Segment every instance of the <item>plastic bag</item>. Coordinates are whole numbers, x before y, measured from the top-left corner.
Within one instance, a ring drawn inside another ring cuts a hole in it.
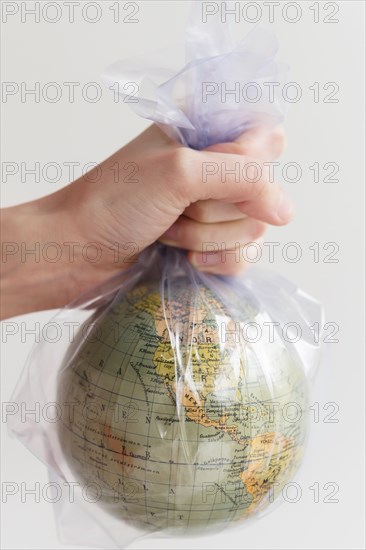
[[[194,2],[190,23],[185,32],[184,68],[177,66],[177,60],[182,56],[182,52],[173,48],[131,59],[117,62],[110,66],[102,76],[105,85],[120,95],[123,99],[138,115],[156,122],[169,136],[185,145],[195,149],[203,149],[213,144],[232,141],[245,131],[261,123],[276,124],[283,119],[285,107],[282,92],[288,70],[287,64],[276,62],[277,42],[275,35],[267,29],[257,26],[237,44],[233,42],[229,24],[224,24],[215,18],[204,24],[200,18],[201,2]]]
[[[57,494],[62,490],[61,498],[55,498],[59,533],[65,543],[121,548],[138,536],[158,534],[207,534],[262,514],[292,479],[301,462],[307,434],[308,384],[318,359],[318,347],[309,326],[322,318],[319,304],[280,276],[254,268],[237,279],[199,273],[189,264],[183,251],[155,244],[141,254],[136,265],[80,298],[57,315],[30,356],[13,398],[20,407],[11,413],[11,431],[49,467],[53,487]],[[274,60],[275,40],[258,28],[238,45],[232,46],[226,25],[203,26],[194,17],[186,33],[186,65],[178,71],[171,69],[148,70],[136,61],[113,64],[104,77],[106,84],[118,82],[122,91],[133,80],[140,91],[133,108],[141,115],[159,123],[165,131],[188,146],[197,148],[230,140],[255,124],[279,122],[283,114],[280,101],[224,102],[213,94],[202,101],[202,87],[207,82],[226,82],[228,86],[239,79],[242,84],[276,81],[282,71]],[[22,404],[38,408],[40,415],[22,415]]]

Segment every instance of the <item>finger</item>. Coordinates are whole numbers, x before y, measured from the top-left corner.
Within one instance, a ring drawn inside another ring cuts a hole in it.
[[[257,242],[251,243],[243,247],[235,247],[235,249],[228,249],[224,245],[210,251],[198,252],[191,251],[187,253],[188,260],[200,271],[221,275],[231,276],[240,274],[248,267],[261,258],[262,254],[262,239],[260,238]]]
[[[249,130],[240,136],[232,143],[227,143],[215,145],[206,149],[206,151],[238,154],[245,155],[262,160],[271,161],[278,157],[284,150],[286,141],[284,127],[281,125],[274,127],[263,126]],[[207,201],[199,201],[189,206],[184,213],[186,216],[198,221],[208,223],[213,223],[241,219],[245,216],[235,204],[222,203],[218,201],[209,200]]]
[[[197,222],[182,215],[159,240],[166,244],[179,247],[184,249],[196,251],[201,251],[213,246],[224,246],[228,249],[233,249],[238,246],[242,246],[257,239],[262,236],[267,226],[263,222],[249,218],[241,220],[210,224]]]
[[[203,201],[199,201],[192,204],[184,211],[184,216],[202,223],[214,223],[244,219],[247,216],[234,204],[226,203],[211,199]]]
[[[219,275],[234,276],[239,274],[245,270],[249,265],[245,258],[244,248],[238,247],[234,249],[224,249],[200,252],[190,251],[187,253],[187,257],[191,264],[200,271]]]
[[[206,149],[206,151],[246,155],[257,159],[261,161],[272,161],[282,154],[286,145],[285,131],[282,124],[274,127],[264,126],[248,130],[231,143],[216,144]]]
[[[185,157],[185,166],[178,168],[185,173],[184,178],[186,182],[185,192],[189,194],[187,198],[190,204],[200,200],[214,199],[225,202],[235,203],[242,213],[259,220],[275,225],[282,225],[288,223],[293,215],[293,206],[292,202],[281,189],[279,185],[269,181],[269,168],[248,157],[241,157],[237,155],[200,151],[187,151],[182,155],[182,149],[180,154]]]

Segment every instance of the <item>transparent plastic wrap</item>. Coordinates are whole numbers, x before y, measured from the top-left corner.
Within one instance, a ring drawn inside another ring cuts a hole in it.
[[[79,545],[122,548],[138,536],[211,534],[213,530],[242,525],[243,521],[262,514],[292,479],[301,462],[307,435],[308,384],[318,360],[319,348],[309,327],[315,322],[323,323],[321,305],[280,276],[256,268],[239,277],[213,276],[196,271],[187,260],[184,251],[156,244],[142,252],[134,266],[76,300],[57,314],[30,356],[12,400],[19,405],[9,415],[11,431],[50,468],[51,484],[62,497],[55,499],[59,533],[64,542]],[[202,82],[231,82],[243,78],[242,83],[278,81],[281,70],[274,60],[275,40],[258,28],[238,45],[232,46],[226,25],[202,25],[195,14],[187,30],[186,65],[178,70],[150,70],[134,61],[114,64],[104,77],[105,83],[119,82],[121,90],[131,81],[137,82],[139,94],[132,106],[139,114],[157,122],[169,134],[186,145],[200,149],[214,143],[232,140],[245,130],[262,122],[277,123],[282,117],[282,102],[202,102]],[[23,407],[39,409],[39,416],[22,414]]]
[[[275,60],[278,45],[275,35],[264,27],[256,26],[238,44],[234,43],[229,23],[223,24],[219,18],[212,18],[206,24],[202,22],[201,1],[193,2],[192,12],[185,34],[185,48],[172,48],[117,62],[111,65],[101,77],[105,85],[119,95],[138,115],[156,122],[169,136],[185,145],[195,149],[203,149],[214,144],[232,141],[245,131],[262,123],[274,125],[283,119],[285,108],[282,91],[285,84],[288,70],[287,65]]]

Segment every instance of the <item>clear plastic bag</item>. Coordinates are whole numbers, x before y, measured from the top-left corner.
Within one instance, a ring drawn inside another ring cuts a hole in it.
[[[232,141],[245,131],[262,123],[274,125],[283,119],[285,108],[282,92],[288,73],[288,66],[275,60],[278,45],[275,35],[267,29],[257,26],[236,45],[232,39],[230,26],[215,18],[203,24],[201,17],[201,1],[193,3],[191,18],[185,33],[185,49],[173,48],[113,63],[102,76],[104,84],[122,97],[125,102],[139,115],[155,122],[172,138],[193,149],[203,149],[213,144]],[[183,66],[179,66],[180,59]]]
[[[48,466],[54,487],[64,487],[56,505],[58,528],[63,542],[104,547],[123,547],[138,536],[212,533],[213,529],[240,526],[243,521],[262,514],[299,469],[307,435],[308,385],[318,359],[319,348],[309,327],[323,317],[320,305],[288,281],[273,273],[251,268],[244,276],[234,278],[209,275],[194,270],[183,251],[155,244],[143,252],[134,266],[93,290],[57,314],[39,345],[34,348],[15,392],[14,401],[38,406],[40,417],[22,417],[22,406],[11,418],[11,431]],[[238,46],[231,45],[226,26],[201,26],[194,17],[187,31],[187,65],[177,73],[162,69],[150,72],[136,62],[114,64],[104,78],[107,83],[118,81],[122,88],[133,79],[139,86],[138,102],[132,105],[138,113],[157,122],[172,136],[191,147],[201,148],[216,142],[229,141],[255,124],[278,122],[283,114],[280,102],[244,103],[201,102],[202,83],[211,80],[233,82],[241,67],[243,83],[275,81],[280,71],[274,60],[275,48],[273,37],[256,29]]]

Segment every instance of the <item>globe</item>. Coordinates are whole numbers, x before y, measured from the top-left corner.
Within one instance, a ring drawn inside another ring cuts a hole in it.
[[[96,312],[86,330],[81,331],[58,381],[58,398],[68,411],[59,427],[59,437],[66,460],[77,480],[92,489],[100,505],[121,519],[147,529],[203,529],[244,520],[263,510],[277,498],[300,464],[306,436],[307,387],[303,369],[296,355],[284,341],[276,327],[270,336],[258,338],[248,330],[269,327],[271,320],[250,296],[235,297],[230,306],[223,298],[224,293],[200,281],[193,283],[188,276],[175,277],[166,293],[159,280],[140,283],[108,307]]]

